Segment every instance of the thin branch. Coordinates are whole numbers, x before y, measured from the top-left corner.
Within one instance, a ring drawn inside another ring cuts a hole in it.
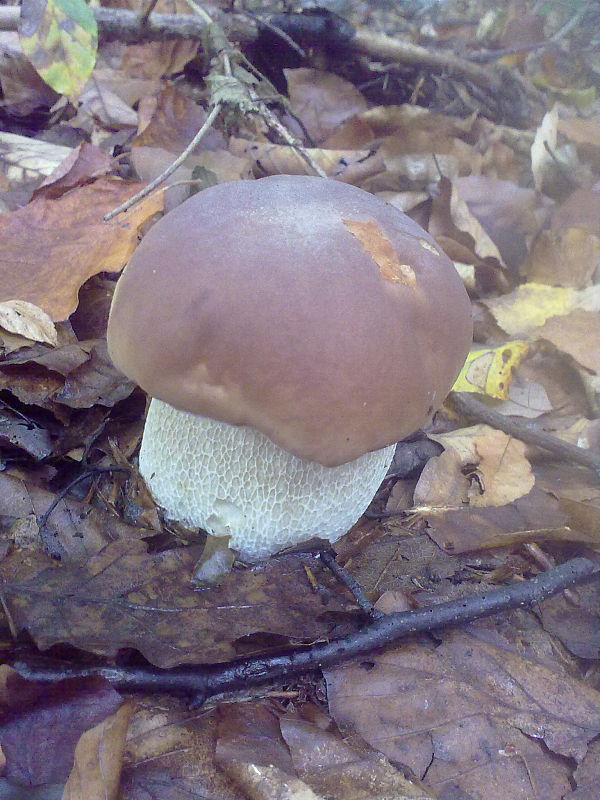
[[[320,559],[327,567],[341,584],[349,590],[360,609],[368,617],[374,619],[381,617],[383,614],[375,608],[366,596],[362,588],[347,569],[337,562],[334,554],[326,550],[321,550],[319,554]]]
[[[485,405],[470,394],[465,392],[453,392],[451,398],[456,409],[466,417],[482,422],[528,444],[543,448],[557,457],[591,468],[600,474],[600,456],[587,449],[571,444],[543,431],[528,422],[523,422],[506,416]]]
[[[140,23],[142,26],[146,26],[150,15],[154,10],[154,9],[157,4],[158,0],[149,0],[145,8],[140,15]]]
[[[375,59],[423,66],[435,72],[448,74],[471,82],[491,91],[500,91],[502,87],[497,75],[451,53],[439,50],[432,50],[396,39],[385,34],[375,33],[366,28],[357,28],[354,37],[347,41],[348,48],[366,54]],[[132,11],[99,7],[92,10],[98,22],[99,34],[104,38],[125,41],[138,41],[171,38],[186,38],[199,39],[206,27],[206,22],[195,15],[172,15],[152,13],[144,26],[140,24],[140,14]],[[211,6],[211,17],[226,30],[228,37],[237,42],[254,42],[258,35],[257,26],[252,20],[239,14],[229,14]],[[18,30],[20,8],[16,6],[0,6],[0,30]]]
[[[156,178],[135,195],[105,215],[103,220],[108,221],[120,213],[127,210],[136,203],[148,195],[168,178],[181,165],[209,131],[214,121],[221,109],[221,104],[217,104],[212,109],[202,126],[194,137],[181,154]]]
[[[570,560],[556,568],[532,578],[468,597],[409,612],[394,613],[373,621],[352,634],[306,648],[294,648],[274,656],[245,658],[225,664],[187,666],[166,670],[142,667],[97,667],[85,668],[67,665],[49,666],[48,663],[17,662],[13,665],[23,677],[36,681],[53,682],[67,678],[94,675],[104,677],[120,690],[177,694],[195,698],[195,704],[200,704],[210,697],[227,692],[243,690],[344,663],[412,634],[462,624],[508,610],[533,605],[569,587],[589,579],[600,571],[600,567],[589,558],[579,557]]]
[[[131,472],[130,468],[126,467],[110,466],[108,467],[95,467],[85,471],[79,475],[63,488],[54,499],[39,519],[38,524],[40,531],[45,527],[50,516],[59,504],[69,493],[74,487],[84,480],[90,477],[101,474],[116,472]]]

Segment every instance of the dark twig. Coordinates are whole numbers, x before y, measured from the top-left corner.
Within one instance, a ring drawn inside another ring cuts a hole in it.
[[[489,425],[528,444],[543,448],[561,459],[568,460],[595,470],[600,476],[600,456],[587,449],[565,442],[554,436],[538,429],[528,422],[519,421],[506,416],[490,408],[473,397],[470,393],[454,392],[451,396],[454,406],[460,413],[467,417]]]
[[[272,23],[267,19],[261,18],[254,14],[246,10],[241,10],[241,13],[272,32],[282,40],[302,58],[306,59],[307,55],[303,48],[290,36],[278,26]]]
[[[98,467],[92,468],[80,474],[61,490],[38,521],[38,526],[40,530],[44,529],[50,516],[59,504],[74,487],[84,480],[95,475],[114,472],[131,472],[130,468],[124,467],[111,466],[109,467]]]
[[[140,22],[141,26],[145,27],[147,25],[150,14],[152,13],[157,4],[158,0],[148,0],[146,7],[143,10],[140,15]]]
[[[518,582],[480,594],[413,611],[391,614],[370,623],[352,634],[306,648],[295,648],[274,656],[247,658],[225,664],[181,667],[169,670],[142,667],[93,667],[51,666],[21,662],[13,664],[23,677],[37,681],[54,682],[69,677],[100,675],[112,683],[115,688],[126,691],[160,692],[194,697],[196,704],[221,693],[243,690],[343,663],[412,634],[465,623],[501,612],[538,603],[570,586],[587,580],[600,570],[599,566],[590,559],[579,556],[531,579]]]
[[[319,554],[321,560],[333,574],[339,582],[349,590],[359,607],[368,618],[377,619],[383,616],[382,612],[376,610],[366,596],[362,588],[347,569],[337,562],[334,555],[330,552],[323,550]]]

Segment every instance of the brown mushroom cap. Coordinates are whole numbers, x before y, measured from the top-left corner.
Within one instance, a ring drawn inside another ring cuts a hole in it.
[[[333,180],[295,176],[277,176],[257,180],[229,182],[202,191],[165,216],[145,236],[117,284],[109,321],[108,344],[114,364],[153,396],[177,408],[236,425],[249,425],[263,432],[280,447],[304,459],[332,467],[402,439],[420,427],[444,400],[464,360],[472,337],[470,302],[455,268],[431,237],[408,216],[363,190]]]

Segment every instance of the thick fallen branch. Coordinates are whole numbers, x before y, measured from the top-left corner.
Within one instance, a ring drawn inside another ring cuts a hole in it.
[[[55,667],[20,662],[13,665],[22,676],[35,681],[54,682],[68,677],[103,676],[117,689],[128,691],[156,692],[190,696],[197,705],[213,696],[227,692],[244,690],[276,681],[286,680],[300,674],[341,664],[378,648],[389,645],[410,634],[461,624],[504,611],[537,603],[599,572],[600,567],[589,558],[578,557],[533,578],[464,598],[413,611],[391,614],[375,620],[352,634],[306,648],[294,648],[276,656],[252,657],[223,664],[188,666],[167,670],[132,667],[112,667],[82,668],[62,665]]]
[[[450,396],[457,411],[466,417],[486,424],[528,444],[542,448],[561,459],[573,462],[593,469],[600,476],[600,456],[590,450],[564,441],[539,429],[535,424],[514,419],[498,412],[473,397],[470,393],[462,392],[455,392]]]
[[[92,9],[98,24],[99,36],[104,40],[116,40],[130,42],[161,40],[177,38],[199,39],[206,26],[205,22],[194,14],[164,14],[152,13],[145,23],[140,13],[122,9],[97,7]],[[215,21],[222,25],[236,41],[253,41],[257,35],[257,25],[244,15],[230,14],[211,8]],[[0,30],[17,31],[19,22],[20,6],[0,6]]]
[[[495,73],[446,51],[429,49],[393,38],[385,34],[375,33],[365,28],[358,28],[348,43],[349,47],[374,59],[414,65],[420,65],[434,72],[447,74],[473,83],[489,91],[499,91],[502,84]],[[197,15],[173,15],[152,13],[145,22],[139,13],[127,10],[98,7],[93,9],[98,25],[100,37],[105,40],[112,39],[123,41],[161,40],[169,38],[199,38],[207,24]],[[258,24],[246,15],[224,12],[211,6],[210,13],[216,23],[222,26],[230,40],[240,43],[254,41],[258,33]],[[0,30],[18,30],[20,8],[16,6],[2,6],[0,10]]]

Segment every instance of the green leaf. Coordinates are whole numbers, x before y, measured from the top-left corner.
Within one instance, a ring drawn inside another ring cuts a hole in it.
[[[19,33],[22,48],[40,76],[51,88],[73,100],[78,96],[93,70],[97,51],[97,25],[94,15],[84,0],[23,0]]]

